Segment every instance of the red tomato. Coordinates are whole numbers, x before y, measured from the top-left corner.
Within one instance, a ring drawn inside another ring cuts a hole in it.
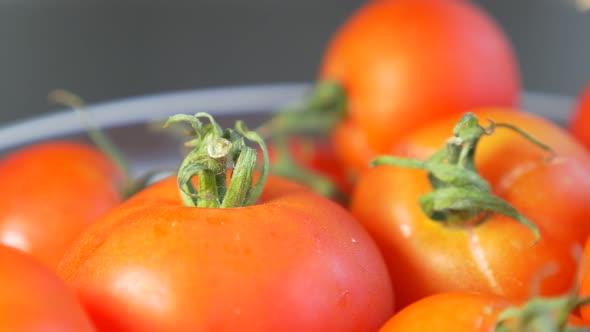
[[[269,176],[264,190],[257,204],[245,207],[224,209],[187,207],[182,205],[175,177],[154,184],[110,211],[86,230],[65,255],[57,271],[75,291],[100,329],[110,331],[375,331],[393,312],[393,293],[385,264],[373,240],[345,209],[333,202],[285,179]]]
[[[0,161],[0,218],[0,243],[23,250],[51,268],[55,268],[69,244],[86,226],[105,211],[120,202],[121,196],[119,192],[123,179],[122,174],[109,158],[90,146],[69,142],[46,142],[25,147],[9,154]]]
[[[51,271],[25,254],[15,249],[0,245],[0,309],[0,331],[60,331],[79,332],[95,330],[83,309],[71,290]]]
[[[503,311],[512,305],[509,301],[494,295],[478,293],[450,292],[433,295],[420,300],[403,309],[395,315],[381,328],[378,332],[420,332],[424,331],[459,332],[484,332],[495,331],[499,316]],[[590,326],[582,322],[574,316],[570,316],[569,324],[577,327]],[[517,322],[513,320],[505,322],[506,327],[511,327],[508,331],[522,331],[522,329],[516,329],[509,325]],[[531,331],[535,330],[530,316],[524,319],[529,319]],[[538,318],[548,315],[540,312]],[[548,327],[546,322],[543,322],[545,327]]]
[[[342,84],[346,92],[348,107],[348,116],[335,131],[333,139],[338,157],[353,174],[368,167],[369,161],[377,154],[387,152],[391,145],[403,135],[426,122],[451,113],[459,113],[473,108],[487,106],[514,106],[519,102],[520,86],[520,73],[513,49],[507,37],[491,17],[480,8],[468,1],[454,0],[377,0],[368,2],[343,24],[330,42],[323,58],[319,75],[321,80],[336,80]]]
[[[584,89],[580,95],[575,109],[569,123],[569,128],[573,135],[588,148],[590,149],[590,83]]]
[[[575,261],[570,252],[571,247],[590,235],[590,181],[590,155],[562,129],[539,117],[522,112],[509,112],[493,109],[479,109],[476,114],[482,118],[515,125],[552,147],[557,155],[552,161],[547,161],[548,153],[507,128],[496,128],[493,135],[483,137],[477,146],[475,164],[479,173],[490,185],[493,194],[508,202],[541,230],[541,240],[532,247],[533,232],[511,218],[498,214],[492,214],[480,225],[469,227],[448,227],[427,217],[419,206],[419,197],[433,191],[425,171],[391,166],[379,166],[369,170],[360,177],[352,196],[351,211],[375,238],[387,261],[396,291],[396,301],[401,307],[426,296],[439,292],[462,290],[493,293],[512,299],[521,299],[530,295],[532,284],[543,270],[551,264],[558,268],[555,274],[542,280],[541,295],[554,295],[567,290],[574,276]],[[430,124],[404,138],[391,155],[409,156],[423,160],[444,145],[460,116],[451,116]]]

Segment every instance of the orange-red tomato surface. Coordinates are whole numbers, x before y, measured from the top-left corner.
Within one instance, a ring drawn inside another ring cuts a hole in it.
[[[433,295],[420,300],[397,312],[378,332],[415,332],[430,331],[453,332],[485,332],[494,331],[498,321],[498,315],[514,304],[498,296],[482,293],[454,292],[447,292]],[[574,315],[570,315],[568,322],[571,326],[580,327],[590,327],[588,323],[582,321]],[[511,324],[510,320],[506,324]]]
[[[225,209],[182,207],[175,178],[169,178],[153,185],[112,210],[88,228],[65,255],[58,268],[58,273],[75,291],[100,329],[106,331],[375,331],[393,314],[393,293],[385,264],[373,240],[345,209],[301,186],[280,178],[269,176],[259,203],[248,207]]]
[[[51,268],[55,268],[66,249],[78,234],[100,215],[121,201],[120,189],[123,179],[122,173],[108,157],[92,147],[80,143],[55,141],[40,143],[24,147],[4,156],[0,162],[0,221],[0,243],[23,250]]]
[[[0,245],[0,331],[36,331],[90,332],[95,330],[88,316],[73,293],[54,272],[33,259],[27,254],[13,248]]]
[[[348,104],[348,116],[336,129],[333,134],[336,152],[342,163],[354,174],[367,168],[370,160],[377,154],[387,152],[393,143],[406,133],[423,124],[442,116],[484,106],[497,106],[512,107],[518,105],[520,94],[520,72],[511,43],[503,31],[487,13],[469,1],[455,0],[373,0],[363,5],[339,28],[328,45],[320,67],[319,79],[333,79],[344,85]]]

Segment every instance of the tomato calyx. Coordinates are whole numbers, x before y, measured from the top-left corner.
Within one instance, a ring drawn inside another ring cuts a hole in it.
[[[194,115],[179,114],[171,116],[164,125],[166,127],[173,123],[182,122],[187,122],[191,125],[193,138],[184,144],[188,147],[193,148],[187,155],[181,164],[178,173],[178,185],[183,204],[192,207],[225,208],[240,207],[254,204],[258,200],[267,177],[269,160],[267,149],[263,139],[254,131],[249,131],[242,121],[237,121],[234,129],[227,128],[223,129],[209,113],[198,113]],[[245,139],[254,142],[260,146],[263,156],[263,164],[258,179],[254,186],[254,174],[257,164],[256,150],[246,145]],[[199,179],[198,189],[193,185],[192,178],[197,175]],[[205,124],[199,119],[207,118],[210,122]]]
[[[433,191],[423,195],[419,199],[420,206],[425,214],[432,220],[443,223],[448,226],[463,227],[484,222],[493,213],[499,213],[507,216],[528,227],[534,234],[536,243],[540,237],[540,232],[536,225],[521,214],[507,202],[492,194],[489,183],[478,174],[475,163],[475,153],[479,140],[485,135],[492,135],[497,127],[503,127],[513,130],[543,149],[553,153],[550,148],[520,129],[510,124],[496,123],[490,120],[490,125],[485,127],[479,124],[478,118],[472,113],[466,113],[453,129],[453,135],[446,141],[446,145],[435,153],[425,161],[421,160],[388,156],[379,156],[371,162],[371,166],[382,165],[388,165],[407,168],[426,170]]]
[[[295,181],[303,184],[322,195],[336,200],[345,203],[348,197],[329,177],[318,173],[298,162],[293,157],[287,139],[290,135],[325,136],[344,118],[346,107],[346,100],[343,87],[335,81],[325,80],[317,83],[312,89],[308,97],[304,99],[302,104],[288,107],[281,110],[255,130],[265,139],[271,139],[277,155],[270,167],[269,172]]]
[[[329,80],[324,80],[316,83],[307,97],[303,99],[303,103],[286,107],[278,111],[271,119],[260,126],[256,131],[263,137],[273,137],[278,134],[284,135],[301,134],[326,134],[336,126],[342,119],[345,115],[347,102],[344,90],[341,84],[335,81]]]
[[[496,332],[526,331],[535,332],[569,332],[588,331],[588,328],[581,328],[568,325],[568,319],[575,309],[583,305],[590,303],[590,298],[579,298],[572,292],[571,296],[557,297],[537,297],[530,300],[520,307],[516,306],[510,307],[504,310],[498,317],[498,321],[494,330]]]

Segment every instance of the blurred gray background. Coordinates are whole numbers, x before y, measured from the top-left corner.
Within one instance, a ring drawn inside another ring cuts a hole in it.
[[[313,80],[325,45],[339,25],[365,1],[357,0],[128,0],[109,1],[89,0],[0,0],[0,124],[15,122],[57,109],[46,101],[47,92],[55,88],[67,88],[84,97],[88,103],[175,90],[239,84]],[[571,0],[478,0],[479,4],[495,18],[509,35],[517,52],[526,90],[572,95],[577,94],[585,82],[590,80],[590,11],[578,11]]]

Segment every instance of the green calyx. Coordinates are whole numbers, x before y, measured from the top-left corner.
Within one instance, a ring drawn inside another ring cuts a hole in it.
[[[342,119],[345,115],[346,109],[346,97],[343,87],[338,83],[334,81],[319,81],[312,89],[310,93],[302,103],[282,109],[268,121],[259,127],[256,131],[264,138],[271,138],[277,135],[282,135],[286,136],[294,134],[325,134],[334,128]]]
[[[419,198],[420,205],[425,214],[434,221],[441,222],[449,226],[464,226],[468,224],[484,222],[491,213],[499,213],[507,216],[528,227],[534,234],[536,243],[540,237],[539,229],[507,202],[492,194],[489,183],[477,173],[474,156],[478,142],[485,135],[492,135],[497,127],[502,127],[510,129],[520,134],[530,141],[553,155],[551,149],[515,126],[508,124],[490,122],[489,126],[485,127],[479,124],[477,117],[472,113],[466,113],[453,129],[453,136],[448,139],[445,146],[425,161],[413,159],[388,156],[380,156],[373,160],[371,166],[386,165],[426,170],[433,191],[424,195]]]
[[[269,120],[261,125],[256,131],[263,137],[271,140],[277,154],[275,159],[270,166],[269,172],[295,181],[303,184],[322,195],[343,202],[347,200],[346,196],[328,176],[323,175],[296,161],[291,154],[287,138],[292,135],[316,137],[324,137],[344,118],[346,110],[346,96],[343,88],[338,82],[327,80],[317,83],[302,103],[280,110]]]
[[[530,300],[521,306],[513,306],[505,309],[498,317],[494,332],[501,332],[585,332],[590,331],[589,327],[577,327],[568,325],[568,321],[573,312],[580,307],[590,303],[590,298],[578,298],[578,288],[575,286],[569,295],[557,297],[536,297]]]
[[[194,115],[177,114],[169,118],[164,127],[179,122],[188,122],[192,128],[192,139],[184,144],[192,148],[181,164],[178,173],[178,184],[182,200],[184,205],[194,207],[225,208],[248,206],[256,203],[262,191],[268,172],[268,153],[263,139],[254,131],[249,131],[241,120],[236,122],[235,129],[222,129],[210,114],[204,113],[199,113]],[[254,172],[257,164],[256,150],[246,145],[246,140],[256,143],[260,146],[263,156],[263,165],[258,179],[254,185]],[[192,180],[193,176],[198,176],[198,189],[194,186]],[[208,119],[209,123],[204,124],[201,119]]]

